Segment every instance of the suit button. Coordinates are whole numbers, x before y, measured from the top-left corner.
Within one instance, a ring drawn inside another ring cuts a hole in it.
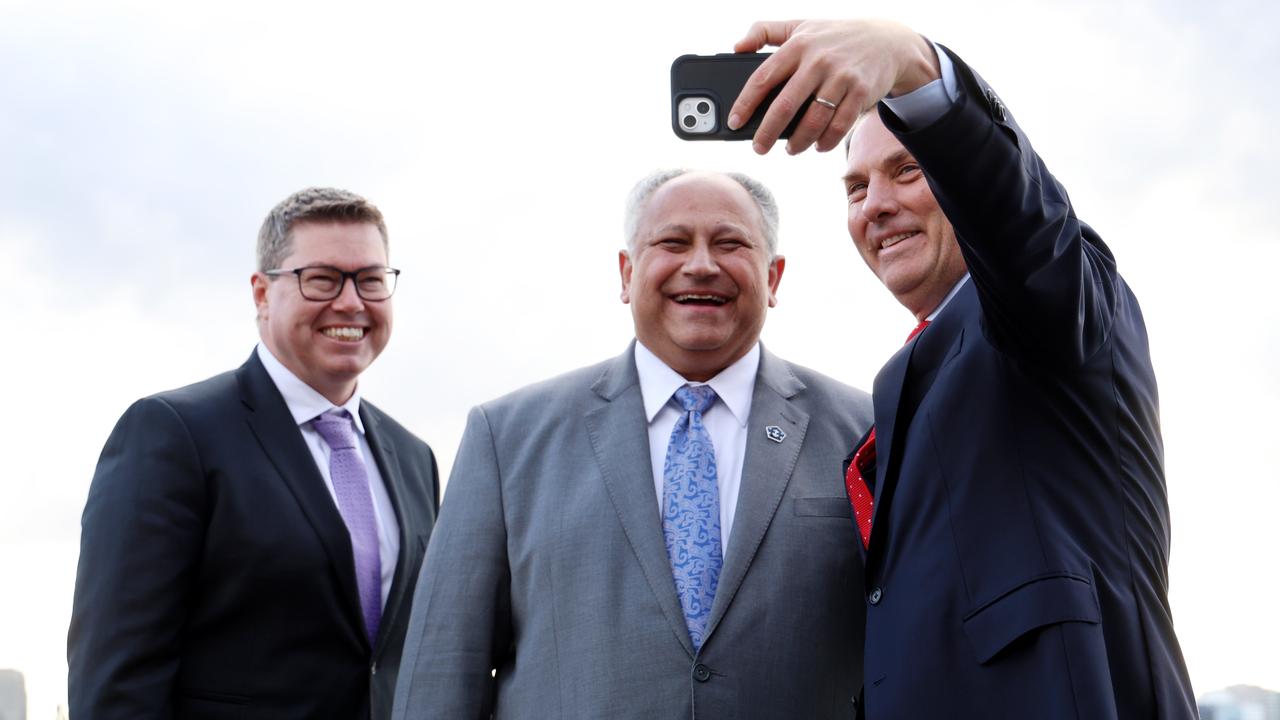
[[[874,586],[868,595],[868,603],[873,606],[878,605],[882,598],[883,594],[882,589],[878,586]]]
[[[703,664],[700,663],[695,666],[693,675],[695,680],[706,683],[711,677],[711,671]]]
[[[377,670],[377,666],[376,662],[372,663],[370,668],[371,676],[376,676]]]

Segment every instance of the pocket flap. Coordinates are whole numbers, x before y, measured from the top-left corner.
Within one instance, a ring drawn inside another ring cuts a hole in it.
[[[962,623],[979,663],[986,663],[1016,639],[1031,631],[1046,626],[1066,622],[1101,623],[1100,609],[1093,588],[1087,579],[1073,575],[1061,574],[1037,578],[1015,588],[967,615]]]
[[[847,497],[800,497],[794,498],[794,515],[801,516],[835,517],[839,518],[852,519],[852,507]]]

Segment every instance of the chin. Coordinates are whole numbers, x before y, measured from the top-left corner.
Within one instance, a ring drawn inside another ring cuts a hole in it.
[[[880,276],[881,283],[896,297],[901,297],[918,289],[924,278],[920,274],[907,271],[896,271],[896,269],[891,269]]]
[[[323,368],[324,374],[334,381],[341,382],[346,382],[356,379],[372,363],[361,358],[343,358],[324,363]]]
[[[709,334],[696,333],[675,337],[675,344],[682,350],[688,352],[707,352],[721,350],[728,344],[728,338],[722,333]]]

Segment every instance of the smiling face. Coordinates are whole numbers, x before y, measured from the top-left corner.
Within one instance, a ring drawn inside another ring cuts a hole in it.
[[[674,178],[658,188],[643,206],[632,250],[619,253],[623,303],[631,303],[637,339],[686,380],[706,381],[743,356],[758,340],[768,308],[776,304],[775,294],[786,262],[780,256],[770,258],[759,209],[746,190],[731,178],[712,173],[690,173]]]
[[[392,325],[391,299],[375,302],[364,301],[356,293],[353,281],[348,280],[337,298],[324,302],[307,300],[300,295],[297,277],[290,272],[273,278],[257,271],[252,278],[253,292],[258,311],[258,325],[263,343],[280,362],[304,382],[335,404],[340,405],[351,397],[361,372],[371,364],[388,342]],[[387,266],[388,259],[383,239],[377,226],[371,223],[301,222],[291,228],[291,253],[280,262],[280,269],[325,265],[348,271],[374,266]]]
[[[920,167],[897,139],[885,127],[876,112],[869,112],[858,122],[850,141],[847,170],[844,179],[848,200],[848,230],[865,262],[895,297],[920,320],[930,314],[966,272],[966,267],[952,227],[933,195]]]

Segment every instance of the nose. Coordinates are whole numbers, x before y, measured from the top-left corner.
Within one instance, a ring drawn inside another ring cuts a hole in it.
[[[861,212],[867,221],[872,222],[894,215],[900,210],[893,184],[892,182],[870,182],[867,187],[866,194],[862,204]]]
[[[330,302],[331,307],[338,312],[355,313],[362,311],[364,308],[364,301],[359,295],[356,289],[356,280],[352,277],[344,278],[344,283],[338,296]]]
[[[699,277],[713,276],[719,272],[719,267],[713,254],[710,242],[701,241],[694,242],[685,260],[683,270],[686,274]]]

